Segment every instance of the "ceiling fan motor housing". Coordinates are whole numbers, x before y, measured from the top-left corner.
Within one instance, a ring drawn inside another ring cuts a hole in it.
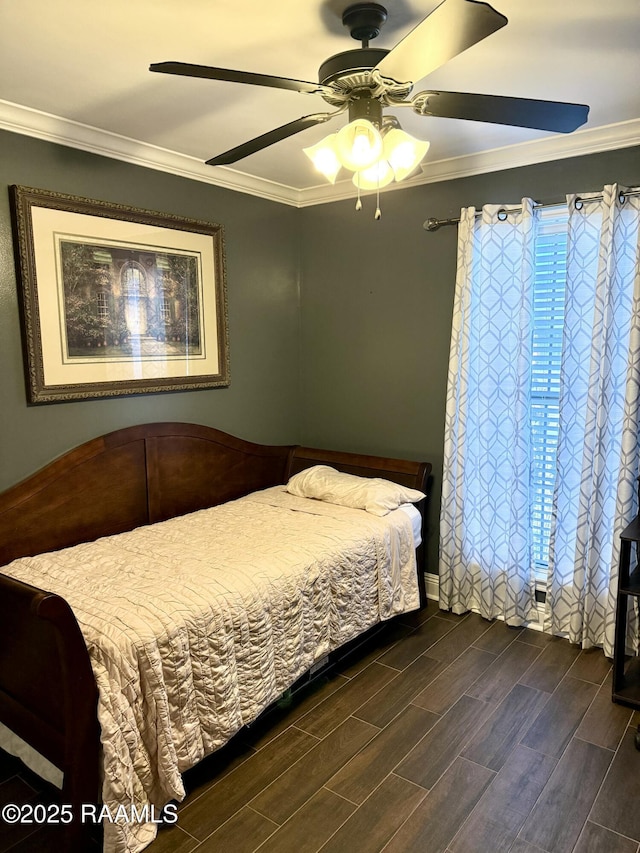
[[[358,77],[359,75],[368,74],[390,51],[379,48],[362,48],[339,53],[329,58],[320,66],[318,74],[320,84],[327,85],[345,78]]]

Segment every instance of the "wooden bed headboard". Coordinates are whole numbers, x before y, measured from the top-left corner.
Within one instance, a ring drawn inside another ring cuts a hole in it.
[[[30,556],[110,535],[228,501],[257,490],[286,482],[290,475],[315,464],[328,464],[340,470],[365,476],[380,476],[426,492],[431,466],[426,463],[292,446],[275,446],[255,444],[206,426],[181,423],[154,423],[121,429],[90,441],[68,452],[22,482],[0,494],[0,566],[22,556]]]

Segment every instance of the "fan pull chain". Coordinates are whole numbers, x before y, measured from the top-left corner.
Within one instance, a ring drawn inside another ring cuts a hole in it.
[[[379,175],[378,175],[377,198],[377,205],[376,210],[373,218],[377,221],[381,220],[380,196]]]
[[[375,213],[374,218],[376,221],[381,219],[380,196],[380,190],[378,182],[377,195],[377,204]],[[358,185],[358,194],[356,203],[355,208],[356,211],[360,211],[363,207],[360,192],[360,188]]]

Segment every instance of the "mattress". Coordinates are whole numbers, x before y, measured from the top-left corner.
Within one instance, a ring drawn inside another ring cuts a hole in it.
[[[414,546],[415,549],[422,543],[422,516],[417,507],[412,504],[403,504],[397,509],[407,515],[411,521]]]
[[[282,487],[274,487],[224,505],[53,553],[17,560],[4,569],[7,574],[62,595],[71,605],[86,641],[99,692],[98,715],[101,727],[104,764],[103,800],[115,815],[119,805],[161,805],[184,796],[181,773],[229,740],[241,727],[252,721],[318,660],[378,622],[419,607],[415,559],[414,524],[405,510],[396,510],[381,518],[357,510],[292,496]],[[152,824],[106,823],[105,852],[141,851],[154,839],[157,827]]]

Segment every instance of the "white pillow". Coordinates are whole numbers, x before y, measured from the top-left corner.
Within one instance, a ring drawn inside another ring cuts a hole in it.
[[[316,499],[348,507],[362,509],[377,516],[383,516],[405,503],[414,503],[426,497],[424,493],[381,478],[366,478],[340,472],[330,466],[318,465],[302,471],[290,478],[286,487],[287,491],[297,496]]]

